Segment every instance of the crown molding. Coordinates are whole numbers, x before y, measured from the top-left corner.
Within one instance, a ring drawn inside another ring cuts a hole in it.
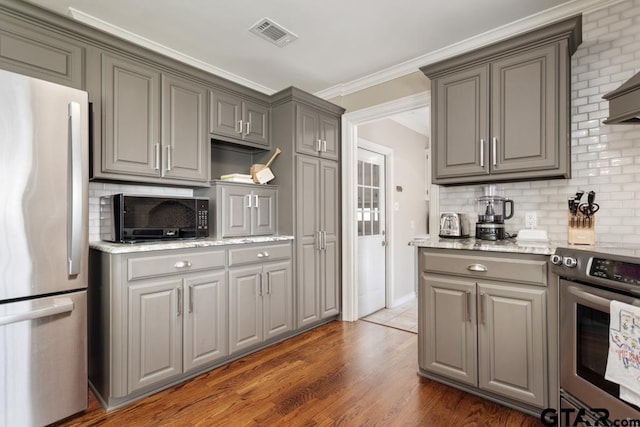
[[[330,99],[341,96],[345,96],[394,79],[419,71],[419,68],[505,39],[581,13],[589,13],[619,3],[624,0],[574,0],[569,2],[491,30],[399,64],[354,80],[350,82],[342,83],[313,94],[323,99]]]
[[[74,8],[68,7],[68,15],[75,20],[143,47],[189,65],[247,87],[268,95],[275,93],[274,90],[242,77],[224,70],[163,45],[100,19]]]

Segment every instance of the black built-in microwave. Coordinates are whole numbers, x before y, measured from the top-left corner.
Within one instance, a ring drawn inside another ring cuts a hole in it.
[[[208,236],[209,199],[205,198],[158,196],[141,196],[125,195],[121,193],[100,197],[100,236],[103,241],[130,243],[144,241],[203,238]]]

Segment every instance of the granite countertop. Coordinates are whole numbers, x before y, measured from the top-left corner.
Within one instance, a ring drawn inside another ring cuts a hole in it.
[[[491,241],[472,238],[457,239],[433,237],[434,238],[424,237],[419,237],[409,242],[409,245],[418,247],[447,249],[470,250],[493,252],[503,252],[548,255],[553,254],[557,245],[551,243],[537,242],[526,242],[511,238],[498,241]]]
[[[89,242],[90,248],[113,254],[143,252],[165,250],[199,248],[204,248],[218,246],[259,243],[264,243],[295,240],[293,236],[283,235],[277,236],[260,236],[224,239],[218,240],[214,238],[183,240],[176,240],[153,242],[125,243],[115,243],[100,241]]]

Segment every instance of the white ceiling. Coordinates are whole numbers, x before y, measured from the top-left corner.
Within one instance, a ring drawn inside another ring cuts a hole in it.
[[[109,31],[266,93],[272,93],[292,85],[315,94],[391,70],[401,64],[409,64],[409,71],[417,71],[421,59],[444,48],[526,18],[534,22],[536,16],[552,14],[561,9],[579,10],[584,5],[592,6],[602,0],[323,0],[316,1],[286,0],[28,0],[33,3]],[[266,16],[296,34],[299,38],[281,49],[249,32],[250,27]]]

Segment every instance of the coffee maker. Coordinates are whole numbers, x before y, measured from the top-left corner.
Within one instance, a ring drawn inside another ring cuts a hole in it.
[[[495,185],[485,186],[484,195],[477,199],[478,219],[476,226],[476,238],[484,240],[500,240],[505,239],[506,235],[504,225],[504,220],[512,218],[514,211],[513,201],[504,197],[499,195]],[[507,206],[510,208],[507,215]]]

